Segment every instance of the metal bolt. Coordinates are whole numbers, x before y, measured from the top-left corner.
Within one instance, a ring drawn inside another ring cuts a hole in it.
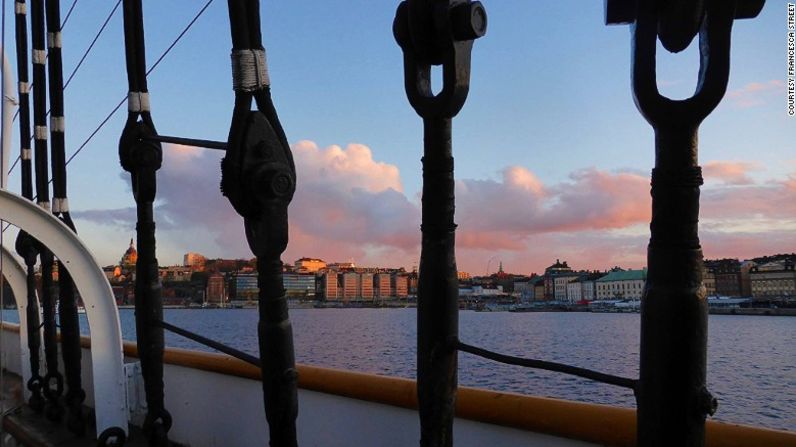
[[[713,416],[716,412],[718,408],[718,401],[707,389],[703,387],[700,391],[700,403],[702,411],[706,414]]]
[[[451,11],[451,19],[454,38],[460,41],[473,40],[484,36],[487,30],[487,14],[485,9],[480,0],[455,6]]]
[[[283,173],[279,173],[272,178],[271,182],[271,188],[273,192],[276,196],[281,196],[285,195],[289,193],[291,189],[293,184],[292,180],[289,175]]]

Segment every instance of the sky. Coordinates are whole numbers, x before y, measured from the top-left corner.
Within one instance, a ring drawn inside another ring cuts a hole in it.
[[[640,268],[645,265],[650,213],[649,173],[653,165],[653,131],[635,108],[630,87],[630,26],[604,26],[602,1],[533,2],[518,0],[483,1],[489,16],[488,34],[474,43],[470,95],[452,127],[456,182],[457,261],[460,270],[476,274],[493,273],[501,261],[506,271],[527,274],[540,271],[560,258],[576,269]],[[274,100],[297,163],[297,191],[290,208],[290,242],[282,260],[291,263],[299,257],[318,257],[328,262],[353,260],[357,265],[414,268],[419,260],[422,122],[409,105],[403,89],[402,55],[390,32],[397,1],[338,0],[262,1],[262,25]],[[700,227],[704,256],[742,258],[796,251],[796,120],[786,114],[786,2],[769,0],[758,19],[735,21],[732,40],[732,65],[726,98],[701,126],[699,157],[704,170]],[[161,134],[225,141],[233,105],[229,56],[231,42],[225,1],[215,0],[149,77],[153,119]],[[162,265],[177,264],[189,250],[213,258],[251,258],[240,219],[219,190],[221,151],[164,144],[164,163],[158,175],[158,259]],[[126,117],[124,106],[69,164],[69,199],[78,232],[103,266],[117,263],[134,233],[135,207],[128,175],[119,166],[117,145]],[[67,153],[71,155],[126,94],[122,16],[119,8],[65,93]],[[206,1],[153,1],[144,1],[147,61],[151,65]],[[71,72],[116,2],[80,0],[63,31],[65,72]],[[658,48],[658,84],[662,93],[673,98],[688,98],[696,86],[699,52],[695,41],[686,51],[675,55]],[[13,2],[6,2],[6,44],[13,48]],[[19,192],[19,168],[10,177],[11,190]],[[62,16],[72,1],[62,0]]]

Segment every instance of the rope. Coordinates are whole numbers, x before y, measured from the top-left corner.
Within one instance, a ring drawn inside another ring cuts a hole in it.
[[[65,163],[67,165],[83,150],[123,105],[128,98],[126,95],[121,98],[117,104],[105,117],[99,124],[68,158]],[[208,0],[170,45],[166,48],[153,65],[146,71],[146,75],[151,74],[170,52],[194,24],[201,16],[214,0]],[[19,156],[8,171],[10,174],[19,162],[20,158]],[[9,227],[7,226],[1,231],[4,231]]]
[[[236,50],[232,51],[231,55],[233,86],[234,91],[251,92],[270,86],[270,80],[268,72],[265,49],[248,49],[246,50]]]

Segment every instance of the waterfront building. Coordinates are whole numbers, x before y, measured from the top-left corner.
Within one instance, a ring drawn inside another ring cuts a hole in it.
[[[395,296],[392,287],[391,275],[388,273],[379,273],[374,276],[374,296],[378,298],[386,298]]]
[[[572,303],[576,303],[582,300],[582,284],[581,280],[584,276],[580,276],[570,280],[566,285],[566,300]]]
[[[183,255],[183,266],[189,267],[195,271],[203,271],[207,260],[204,256],[198,253],[190,252]]]
[[[754,261],[745,261],[741,263],[740,272],[740,280],[741,296],[746,297],[752,297],[751,284],[750,272],[752,268],[757,265]]]
[[[571,274],[573,270],[568,265],[566,261],[561,262],[558,258],[555,263],[545,269],[544,278],[544,289],[543,300],[550,300],[557,299],[556,296],[555,277]],[[566,288],[565,283],[559,283],[559,287],[563,287],[563,295],[566,295]],[[557,295],[562,296],[561,291]]]
[[[703,270],[703,285],[706,290],[706,296],[711,297],[717,296],[716,289],[716,279],[714,271],[707,268]]]
[[[342,298],[346,301],[353,300],[358,298],[359,287],[359,274],[352,272],[348,272],[341,275],[342,277]]]
[[[752,296],[754,300],[791,300],[796,299],[796,271],[793,258],[765,263],[752,267],[750,271],[750,279]]]
[[[113,282],[117,276],[116,273],[118,266],[114,266],[113,265],[109,266],[106,266],[102,268],[104,276],[110,281],[108,282]],[[120,270],[119,268],[119,272],[120,274]]]
[[[471,276],[468,272],[458,271],[457,273],[457,277],[459,281],[465,281],[470,279],[472,277]]]
[[[581,299],[585,301],[593,301],[597,299],[596,288],[596,281],[600,278],[604,276],[604,274],[599,272],[594,272],[589,274],[588,274],[581,280],[582,288],[582,294]]]
[[[340,272],[352,270],[356,268],[355,262],[339,262],[337,263],[331,263],[326,265],[326,269],[334,270]]]
[[[739,297],[742,295],[741,284],[741,264],[738,259],[721,259],[717,260],[705,260],[705,271],[712,273],[715,280],[715,296]]]
[[[337,272],[328,270],[316,277],[317,297],[329,301],[334,301],[340,299],[341,297],[340,293],[342,289],[339,285],[339,276]]]
[[[358,278],[359,282],[359,297],[364,300],[372,301],[374,297],[374,289],[373,274],[369,273],[361,273]]]
[[[405,274],[396,274],[391,276],[391,287],[394,292],[394,296],[398,298],[405,298],[408,296],[410,287],[409,280],[409,276]]]
[[[257,299],[259,290],[257,280],[257,275],[253,273],[238,273],[234,275],[232,282],[234,284],[235,294],[235,300],[241,300],[252,301]]]
[[[294,271],[298,273],[314,273],[320,270],[327,268],[327,263],[320,259],[303,257],[299,259],[294,262]]]
[[[533,301],[541,301],[545,300],[545,277],[541,276],[535,278],[530,281],[533,286]]]
[[[208,276],[207,284],[205,292],[206,302],[209,304],[215,304],[222,305],[228,301],[225,280],[224,276],[218,273],[215,273]]]
[[[554,294],[553,298],[557,301],[568,301],[568,284],[572,281],[580,277],[583,274],[574,272],[568,273],[563,273],[563,272],[553,276],[554,290]]]
[[[623,299],[640,300],[642,295],[646,278],[647,272],[646,268],[639,270],[615,270],[600,278],[595,281],[597,296],[597,300]]]
[[[316,278],[315,274],[291,273],[283,273],[283,285],[287,298],[315,299],[316,283]]]
[[[513,284],[513,293],[520,298],[520,302],[526,302],[533,301],[533,278],[529,278],[528,280],[522,281],[515,281]]]
[[[168,266],[164,267],[159,267],[159,275],[162,282],[187,282],[191,280],[192,273],[193,273],[190,267],[178,266]]]

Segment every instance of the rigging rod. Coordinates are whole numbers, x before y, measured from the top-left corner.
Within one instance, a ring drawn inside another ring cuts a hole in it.
[[[196,342],[214,349],[255,366],[259,368],[262,365],[260,359],[256,357],[203,336],[179,327],[173,325],[164,321],[157,321],[154,323],[169,331],[182,336]]]
[[[260,28],[259,0],[228,0],[232,45],[232,73],[235,101],[226,154],[222,162],[221,190],[243,219],[248,245],[257,258],[259,315],[258,333],[265,414],[269,425],[270,445],[274,447],[293,447],[297,446],[296,421],[298,410],[297,377],[292,330],[282,278],[282,255],[288,243],[288,225],[287,210],[295,191],[296,172],[292,154],[271,98],[270,85]],[[252,99],[257,103],[257,111],[251,111]]]
[[[226,151],[228,147],[228,143],[226,142],[178,137],[159,135],[151,135],[144,137],[144,141],[177,144],[196,147],[221,150]]]
[[[50,98],[50,136],[52,156],[51,160],[53,173],[53,193],[52,212],[76,234],[76,230],[69,211],[67,196],[67,174],[65,160],[65,144],[64,94],[61,31],[60,0],[45,0],[48,50],[48,79]],[[85,433],[85,425],[83,413],[83,403],[87,395],[82,387],[81,368],[82,349],[80,343],[80,332],[75,289],[71,276],[63,263],[59,261],[57,265],[59,273],[59,304],[58,308],[61,333],[61,351],[67,388],[65,399],[68,412],[66,424],[69,430],[74,434],[81,435]]]
[[[63,392],[63,377],[58,370],[58,355],[57,332],[55,320],[56,304],[53,276],[54,260],[53,254],[43,245],[39,245],[40,260],[42,279],[42,290],[41,303],[42,309],[46,371],[43,381],[43,393],[46,399],[45,414],[51,420],[56,421],[62,418],[64,410],[60,403],[60,397]],[[45,88],[35,88],[33,92],[34,138],[36,182],[36,198],[38,206],[50,210],[50,199],[48,167],[48,130],[46,120],[46,110],[47,94]],[[31,33],[33,70],[33,83],[39,86],[46,86],[45,15],[44,0],[31,0]]]
[[[469,90],[470,60],[474,39],[485,35],[487,24],[486,11],[480,2],[453,0],[405,0],[399,5],[393,25],[395,38],[403,53],[405,90],[410,104],[423,120],[424,131],[422,221],[421,225],[422,239],[418,289],[417,346],[417,388],[421,428],[420,446],[425,447],[452,447],[453,425],[457,385],[457,352],[450,341],[458,339],[458,284],[455,254],[454,189],[454,166],[452,152],[452,118],[462,109]],[[442,65],[443,86],[436,96],[431,90],[431,67]]]
[[[162,149],[160,143],[145,141],[145,137],[157,134],[150,112],[146,73],[145,44],[142,5],[141,0],[123,0],[123,9],[126,65],[128,81],[128,117],[119,142],[119,156],[122,167],[131,174],[133,194],[136,203],[137,217],[136,229],[138,257],[136,267],[135,295],[136,339],[142,370],[147,406],[147,413],[142,427],[150,446],[169,446],[168,433],[172,424],[172,417],[165,407],[164,398],[163,367],[164,337],[163,328],[155,323],[163,319],[162,301],[156,254],[156,240],[153,204],[156,193],[156,174],[162,163]]]
[[[25,385],[31,393],[28,404],[34,411],[41,412],[45,406],[41,392],[43,380],[40,374],[40,353],[41,343],[39,303],[36,294],[35,265],[39,253],[37,241],[24,231],[20,231],[17,236],[15,247],[17,252],[24,260],[27,272],[27,294],[26,298],[27,336],[31,377]],[[21,174],[21,190],[23,197],[33,201],[32,161],[30,121],[30,104],[28,58],[27,5],[24,0],[17,0],[15,4],[15,28],[19,107],[18,111],[19,123]]]
[[[635,390],[638,380],[611,375],[592,370],[559,363],[534,359],[530,359],[507,355],[498,353],[457,341],[455,349],[502,363],[513,365],[562,373],[576,376],[599,382]]]
[[[648,249],[648,273],[641,301],[640,375],[637,390],[637,444],[642,447],[705,446],[705,418],[716,411],[717,401],[706,388],[708,312],[703,276],[703,255],[698,233],[700,187],[703,182],[702,171],[698,163],[698,127],[720,102],[726,91],[729,76],[731,31],[734,19],[756,16],[764,2],[757,0],[708,0],[687,4],[681,0],[663,3],[652,0],[638,0],[635,10],[620,7],[627,0],[609,0],[606,4],[607,23],[633,22],[632,87],[637,108],[653,128],[655,136],[655,163],[651,178],[652,216]],[[696,92],[690,98],[674,101],[661,95],[657,89],[656,68],[656,49],[658,41],[671,52],[683,50],[697,33],[699,35],[700,67]],[[685,14],[675,14],[678,7]]]

